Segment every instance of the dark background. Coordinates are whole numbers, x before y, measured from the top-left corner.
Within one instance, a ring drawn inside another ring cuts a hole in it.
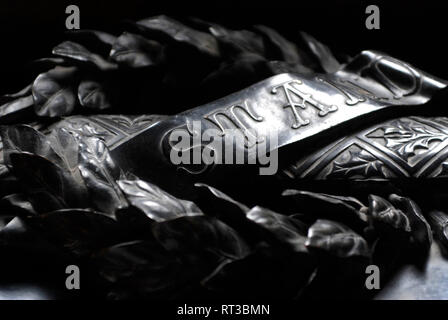
[[[446,40],[448,5],[440,1],[396,1],[387,3],[378,1],[331,1],[303,0],[287,1],[281,0],[265,2],[257,1],[179,1],[167,0],[79,1],[45,1],[1,0],[0,5],[0,36],[1,42],[0,59],[0,93],[14,92],[28,84],[36,75],[30,74],[27,65],[33,59],[50,56],[51,48],[64,39],[66,14],[65,9],[68,4],[77,4],[81,10],[81,29],[97,29],[118,33],[124,28],[123,20],[135,20],[163,13],[177,17],[195,16],[220,23],[232,28],[246,28],[254,24],[264,24],[276,28],[293,41],[299,30],[304,30],[335,49],[353,55],[364,49],[374,49],[383,51],[412,64],[437,76],[448,79]],[[370,3],[380,6],[381,30],[367,30],[365,26],[366,13],[365,9]]]

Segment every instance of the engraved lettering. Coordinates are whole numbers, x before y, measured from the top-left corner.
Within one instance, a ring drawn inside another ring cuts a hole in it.
[[[336,105],[332,105],[328,106],[314,99],[311,94],[303,92],[297,89],[293,84],[297,85],[301,85],[303,83],[299,80],[293,80],[274,87],[271,91],[272,94],[276,94],[279,88],[283,89],[287,103],[283,108],[290,108],[293,114],[294,118],[294,122],[292,128],[296,129],[309,124],[311,122],[307,119],[302,118],[297,109],[297,107],[302,109],[306,109],[306,105],[307,103],[318,110],[318,115],[322,117],[326,116],[328,113],[336,111],[338,109]],[[296,102],[291,94],[301,99],[301,102]]]
[[[342,87],[338,82],[338,84],[334,81],[328,79],[324,79],[320,77],[317,77],[317,80],[322,82],[332,87],[338,91],[343,95],[346,97],[345,102],[347,105],[352,106],[358,104],[359,102],[363,102],[367,100],[362,96],[363,95],[358,94],[351,90],[345,87]]]
[[[422,81],[420,72],[409,65],[405,63],[388,56],[377,56],[365,66],[355,72],[359,75],[367,72],[375,80],[388,91],[390,92],[393,98],[398,100],[404,97],[417,93],[421,86],[421,81]],[[410,87],[403,84],[405,83],[410,83]]]
[[[239,129],[243,131],[247,139],[245,145],[246,147],[250,148],[254,145],[263,141],[263,138],[255,136],[248,128],[246,124],[243,121],[241,115],[245,114],[251,119],[257,122],[260,122],[264,120],[263,117],[257,115],[252,111],[249,108],[247,101],[240,104],[236,104],[226,108],[215,111],[204,116],[204,118],[212,123],[219,128],[221,137],[225,135],[225,130],[230,129],[223,120],[226,119],[235,126],[235,128]],[[240,113],[235,111],[240,110]]]

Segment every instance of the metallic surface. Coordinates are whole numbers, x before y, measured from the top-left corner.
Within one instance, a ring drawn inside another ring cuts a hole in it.
[[[222,139],[225,139],[225,131],[229,129],[239,129],[249,135],[255,136],[255,143],[234,145],[248,156],[255,155],[261,144],[266,143],[272,135],[277,135],[278,139],[277,145],[272,143],[264,147],[271,150],[302,141],[343,124],[395,108],[406,108],[410,105],[425,104],[436,91],[445,87],[446,83],[431,76],[403,62],[378,52],[364,51],[343,68],[333,74],[306,76],[291,74],[282,74],[269,78],[246,89],[210,103],[154,123],[148,127],[110,145],[113,156],[119,163],[121,167],[133,171],[139,168],[138,174],[144,174],[141,167],[132,161],[152,163],[161,168],[170,166],[169,152],[173,146],[169,143],[167,138],[172,131],[181,128],[187,130],[193,139],[202,133],[191,130],[195,121],[200,122],[202,132],[208,129],[219,130]],[[204,172],[203,168],[198,171],[187,170],[191,173]]]
[[[3,260],[0,299],[48,299],[77,298],[76,292],[64,290],[61,271],[70,263],[93,269],[91,280],[84,281],[81,297],[127,298],[132,297],[193,297],[193,293],[202,290],[207,297],[229,286],[229,296],[315,297],[373,297],[365,287],[365,266],[375,264],[381,268],[381,292],[376,299],[448,299],[447,262],[440,251],[448,248],[448,209],[445,191],[448,172],[448,119],[440,99],[448,83],[381,52],[364,51],[352,59],[340,52],[335,56],[331,49],[304,32],[293,43],[274,30],[260,25],[250,30],[231,30],[213,23],[195,21],[193,28],[163,15],[138,21],[131,31],[117,36],[103,32],[83,30],[93,41],[80,38],[58,44],[52,52],[57,58],[41,59],[41,72],[30,85],[16,93],[0,96],[0,161],[0,209],[0,242]],[[252,160],[269,151],[278,151],[280,172],[274,176],[261,178],[256,165],[174,164],[170,155],[181,150],[170,137],[180,129],[192,143],[186,151],[219,150],[200,138],[210,129],[216,133],[215,140],[228,146],[226,140],[235,130],[245,134],[244,140],[231,140],[232,147]],[[169,112],[172,116],[132,114]],[[183,286],[200,281],[191,292]],[[408,265],[427,266],[420,269]]]
[[[192,123],[198,120],[201,124],[201,130],[216,129],[224,140],[227,129],[239,129],[255,138],[255,144],[246,143],[235,146],[249,155],[258,145],[266,142],[272,134],[278,134],[278,148],[297,143],[343,124],[391,109],[407,108],[411,105],[424,105],[436,91],[445,87],[446,83],[431,76],[405,63],[376,52],[366,51],[355,58],[352,62],[333,74],[306,76],[291,74],[283,74],[270,78],[241,91],[206,105],[172,116],[145,115],[141,116],[99,115],[88,117],[74,116],[56,124],[48,129],[64,128],[82,139],[90,137],[101,138],[110,149],[113,157],[124,170],[134,172],[142,176],[150,176],[149,172],[166,177],[167,170],[173,169],[167,153],[172,147],[166,137],[175,129],[184,128],[193,136],[201,133],[192,130]],[[448,175],[446,171],[448,155],[448,119],[441,117],[432,118],[411,116],[395,119],[372,126],[353,135],[343,137],[314,153],[303,156],[283,172],[293,178],[331,179],[335,178],[350,179],[410,177],[424,178]],[[393,281],[387,284],[377,299],[425,299],[444,298],[446,280],[442,273],[448,268],[437,247],[433,245],[426,273],[416,272],[411,266],[402,270]],[[32,299],[52,297],[43,290],[37,293],[32,287],[0,288],[0,296]],[[186,170],[192,176],[200,171]]]
[[[368,179],[419,178],[447,177],[448,161],[448,118],[442,117],[420,117],[415,116],[391,120],[373,126],[349,136],[341,138],[312,154],[303,157],[284,171],[287,176],[295,179],[306,178],[319,179]]]

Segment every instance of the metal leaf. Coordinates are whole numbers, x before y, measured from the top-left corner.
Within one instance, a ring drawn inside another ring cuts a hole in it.
[[[3,270],[8,270],[4,267],[8,266],[13,272],[10,277],[15,274],[23,272],[32,264],[34,268],[40,268],[45,265],[47,271],[53,267],[52,263],[57,266],[66,262],[62,251],[45,239],[45,236],[36,231],[30,222],[24,218],[16,217],[9,222],[5,227],[0,230],[0,245],[2,249],[3,258],[5,259],[2,263]]]
[[[434,128],[428,128],[420,124],[414,123],[402,119],[391,122],[389,125],[382,127],[384,131],[384,138],[386,142],[386,147],[390,148],[395,151],[406,160],[415,154],[418,149],[424,149],[428,150],[431,142],[438,141],[445,141],[448,137],[448,133]]]
[[[110,58],[118,63],[134,68],[145,67],[158,64],[162,57],[162,47],[158,42],[150,40],[138,35],[126,32],[125,32],[119,36],[114,43],[110,52]]]
[[[390,194],[389,199],[394,206],[405,212],[409,219],[412,232],[412,236],[414,244],[428,252],[432,243],[432,233],[431,228],[429,224],[426,220],[417,204],[412,200],[408,198],[396,195],[397,194]]]
[[[102,31],[87,29],[82,29],[78,30],[73,30],[67,33],[69,36],[78,43],[80,43],[89,48],[94,48],[96,53],[97,52],[103,55],[107,55],[111,48],[111,47],[117,38],[116,36]]]
[[[73,65],[69,63],[69,59],[67,59],[60,57],[46,57],[48,58],[43,58],[37,59],[32,62],[30,66],[31,71],[38,73],[40,73],[45,72],[58,66],[62,66],[67,67],[73,66]]]
[[[112,291],[109,298],[121,299],[128,298],[148,298],[153,297],[162,298],[174,291],[178,291],[181,286],[187,281],[192,279],[185,274],[188,272],[177,257],[156,243],[149,241],[140,241],[135,241],[125,242],[105,248],[96,254],[94,257],[93,263],[98,266],[100,276],[109,282],[116,285],[112,287]]]
[[[220,54],[218,45],[216,40],[212,35],[190,28],[175,20],[163,15],[145,19],[137,21],[137,25],[148,31],[154,32],[158,32],[163,34],[173,41],[190,46],[207,55],[213,57],[218,57]]]
[[[375,195],[369,195],[369,214],[375,224],[381,224],[385,225],[390,226],[394,229],[409,233],[411,231],[411,227],[409,219],[406,214],[402,211],[394,207],[390,202],[383,198]]]
[[[53,48],[52,53],[56,55],[92,64],[102,71],[113,70],[117,68],[116,65],[106,60],[99,55],[91,52],[83,46],[77,43],[69,41],[66,41]]]
[[[259,299],[265,298],[274,299],[290,299],[298,295],[310,282],[314,276],[316,268],[315,262],[310,255],[300,255],[282,250],[277,247],[271,247],[264,245],[260,245],[254,251],[244,258],[233,261],[231,260],[225,261],[218,266],[212,273],[202,280],[201,284],[211,292],[217,292],[223,294],[223,297],[231,297],[239,299],[246,299],[249,297]]]
[[[59,156],[52,148],[50,141],[41,133],[30,126],[26,125],[19,125],[15,126],[4,126],[0,127],[0,133],[3,145],[3,153],[4,161],[7,165],[11,165],[9,157],[11,153],[29,152],[30,153],[39,155],[52,161],[60,162]]]
[[[116,181],[120,176],[120,170],[114,163],[104,142],[98,138],[92,137],[85,137],[79,141],[79,169],[84,180],[86,186],[91,196],[91,201],[98,210],[109,214],[114,218],[114,212],[119,208],[127,206],[127,201],[118,185]]]
[[[203,183],[196,183],[195,185],[196,187],[205,188],[213,195],[219,199],[223,200],[226,202],[230,203],[235,206],[239,208],[242,212],[246,212],[249,211],[249,207],[233,199],[224,193],[215,188]]]
[[[436,210],[429,212],[429,219],[428,219],[434,233],[435,238],[436,238],[443,247],[445,253],[448,252],[448,215],[444,212]]]
[[[176,198],[158,187],[157,186],[142,180],[136,179],[134,180],[118,180],[117,182],[129,202],[146,214],[149,218],[158,222],[169,220],[185,216],[191,216],[202,215],[202,211],[193,202]]]
[[[76,99],[73,87],[73,82],[77,69],[74,67],[63,67],[57,66],[57,67],[45,73],[40,74],[35,80],[32,87],[33,98],[35,105],[35,111],[37,115],[42,116],[53,117],[67,115],[71,113],[75,107],[76,103]]]
[[[257,206],[255,206],[246,213],[247,218],[265,231],[266,231],[268,237],[269,235],[281,243],[288,246],[292,250],[296,252],[307,252],[305,245],[306,239],[305,235],[307,229],[300,225],[299,222],[294,219],[284,215],[279,214],[268,209]]]
[[[84,197],[84,187],[73,177],[69,171],[64,168],[59,167],[58,165],[51,161],[38,155],[27,152],[13,153],[9,156],[14,175],[18,177],[26,187],[29,193],[40,192],[45,192],[55,200],[56,209],[71,207],[77,207],[85,204]]]
[[[15,174],[25,179],[29,178],[33,180],[38,179],[37,186],[45,185],[45,177],[40,181],[39,177],[33,175],[33,168],[39,174],[39,167],[34,168],[29,166],[22,168],[24,159],[16,157],[14,164],[11,158],[14,155],[19,155],[26,152],[31,159],[41,166],[41,170],[48,170],[49,180],[57,185],[48,185],[43,188],[49,192],[53,188],[59,188],[58,193],[63,200],[62,204],[67,205],[81,206],[84,203],[86,195],[86,190],[78,168],[78,144],[74,137],[63,128],[54,129],[48,136],[45,136],[38,131],[29,126],[21,126],[13,126],[1,127],[0,132],[4,147],[4,157],[5,163],[14,169]],[[54,176],[54,181],[49,179]]]
[[[24,97],[20,97],[15,100],[6,103],[0,106],[0,123],[5,124],[14,122],[20,119],[20,114],[27,111],[31,110],[34,105],[34,100],[32,96],[33,95],[29,95]]]
[[[221,200],[216,207],[224,208],[233,207],[233,211],[227,210],[219,217],[226,222],[226,218],[233,223],[239,224],[242,228],[245,223],[252,231],[256,230],[261,233],[260,237],[263,239],[268,239],[276,243],[280,243],[297,252],[306,252],[304,235],[306,232],[306,228],[293,218],[274,212],[268,209],[257,206],[250,208],[243,204],[236,201],[217,189],[204,184],[198,183],[194,186],[207,188],[214,196]],[[236,219],[228,219],[232,213]],[[226,206],[220,204],[228,202]],[[213,210],[211,207],[207,210]]]
[[[344,225],[334,221],[319,219],[308,229],[308,238],[305,244],[308,248],[329,253],[338,257],[345,258],[357,256],[370,257],[370,251],[367,242],[359,235]]]
[[[202,216],[184,217],[158,223],[153,225],[153,234],[156,240],[167,250],[188,255],[210,252],[217,256],[220,260],[225,259],[239,259],[245,256],[249,253],[249,247],[234,229],[213,217]],[[193,259],[199,259],[199,257],[190,257]]]
[[[90,254],[100,249],[118,242],[122,239],[121,233],[117,222],[104,214],[88,209],[64,209],[43,214],[34,218],[34,223],[37,225],[50,241],[57,245],[61,246],[78,256]]]
[[[336,195],[332,195],[307,191],[288,189],[281,194],[293,200],[290,205],[292,211],[303,213],[305,217],[312,222],[317,218],[334,219],[342,222],[348,225],[356,231],[361,232],[366,227],[369,222],[369,219],[366,213],[368,209],[365,205],[355,198]]]
[[[298,64],[288,63],[284,61],[267,61],[267,65],[268,69],[272,72],[273,75],[284,73],[291,73],[308,74],[312,74],[313,70],[308,67],[304,65]]]
[[[384,163],[369,152],[363,149],[359,150],[348,150],[349,154],[349,158],[341,161],[335,161],[333,168],[329,175],[336,178],[351,178],[355,179],[361,177],[365,178],[376,177],[386,175],[383,170]]]
[[[296,45],[285,38],[275,30],[266,26],[262,25],[258,25],[254,28],[263,35],[265,40],[266,46],[265,44],[266,50],[271,50],[269,58],[271,60],[279,60],[294,64],[303,64],[303,62],[297,51]]]
[[[101,110],[106,109],[111,107],[108,97],[101,83],[94,81],[86,80],[82,80],[78,88],[78,98],[81,105],[87,108]]]
[[[78,161],[78,148],[79,150],[78,142],[74,136],[65,128],[56,128],[47,133],[46,137],[50,144],[52,149],[55,154],[51,154],[51,159],[60,165],[66,168],[71,171],[73,175],[78,175],[79,171],[77,167]]]
[[[14,216],[18,215],[25,216],[32,216],[38,214],[32,204],[24,194],[19,194],[15,193],[4,197],[0,201],[0,208],[2,208],[2,211],[11,212]]]
[[[220,45],[222,51],[224,51],[227,58],[231,60],[242,53],[248,53],[255,54],[261,57],[264,57],[265,51],[263,40],[261,36],[251,31],[247,30],[231,30],[217,24],[213,24],[209,29],[210,33],[215,37]]]
[[[301,35],[304,41],[310,51],[316,58],[323,70],[328,73],[335,72],[340,69],[341,65],[334,56],[330,49],[325,45],[310,35],[304,32],[300,32]]]
[[[235,259],[245,256],[248,251],[247,246],[234,230],[217,220],[209,217],[201,216],[185,217],[153,224],[153,234],[156,241],[149,240],[126,242],[101,250],[95,258],[97,264],[103,277],[115,285],[112,289],[114,297],[121,298],[137,297],[154,298],[164,298],[182,295],[182,291],[185,286],[199,285],[200,280],[215,269],[222,260]]]
[[[228,61],[227,60],[223,61],[217,69],[213,70],[204,77],[201,81],[201,85],[205,93],[209,99],[216,99],[223,96],[244,88],[256,82],[271,76],[275,74],[274,69],[265,58],[257,54],[245,52],[235,56],[232,60]]]
[[[31,84],[21,90],[15,93],[11,94],[5,94],[1,96],[0,97],[0,104],[4,104],[11,101],[12,100],[17,100],[15,99],[26,97],[30,95],[31,93],[31,88],[32,88]]]
[[[283,192],[281,196],[300,196],[313,198],[322,201],[326,202],[333,205],[341,206],[348,209],[353,212],[360,215],[360,218],[367,222],[367,217],[359,211],[366,209],[364,204],[357,199],[353,197],[349,197],[343,196],[333,195],[300,190],[288,189]]]

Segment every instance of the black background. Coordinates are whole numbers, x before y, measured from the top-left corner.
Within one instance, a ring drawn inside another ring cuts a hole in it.
[[[293,41],[300,29],[306,31],[331,47],[343,52],[353,55],[364,49],[373,49],[380,50],[414,65],[434,75],[448,79],[446,40],[448,5],[440,1],[397,1],[391,2],[367,1],[335,1],[301,0],[289,1],[279,0],[266,2],[256,1],[175,1],[171,0],[75,1],[45,1],[1,0],[0,5],[0,36],[1,42],[0,59],[1,81],[0,93],[14,92],[31,82],[36,75],[28,73],[27,64],[34,59],[50,56],[52,47],[64,39],[66,14],[65,9],[68,4],[77,4],[81,10],[81,29],[97,29],[118,33],[124,28],[123,20],[135,20],[163,13],[177,17],[195,16],[220,23],[232,28],[247,28],[254,24],[263,24],[276,28]],[[367,30],[365,26],[366,15],[365,8],[370,4],[376,4],[380,7],[381,30]]]

